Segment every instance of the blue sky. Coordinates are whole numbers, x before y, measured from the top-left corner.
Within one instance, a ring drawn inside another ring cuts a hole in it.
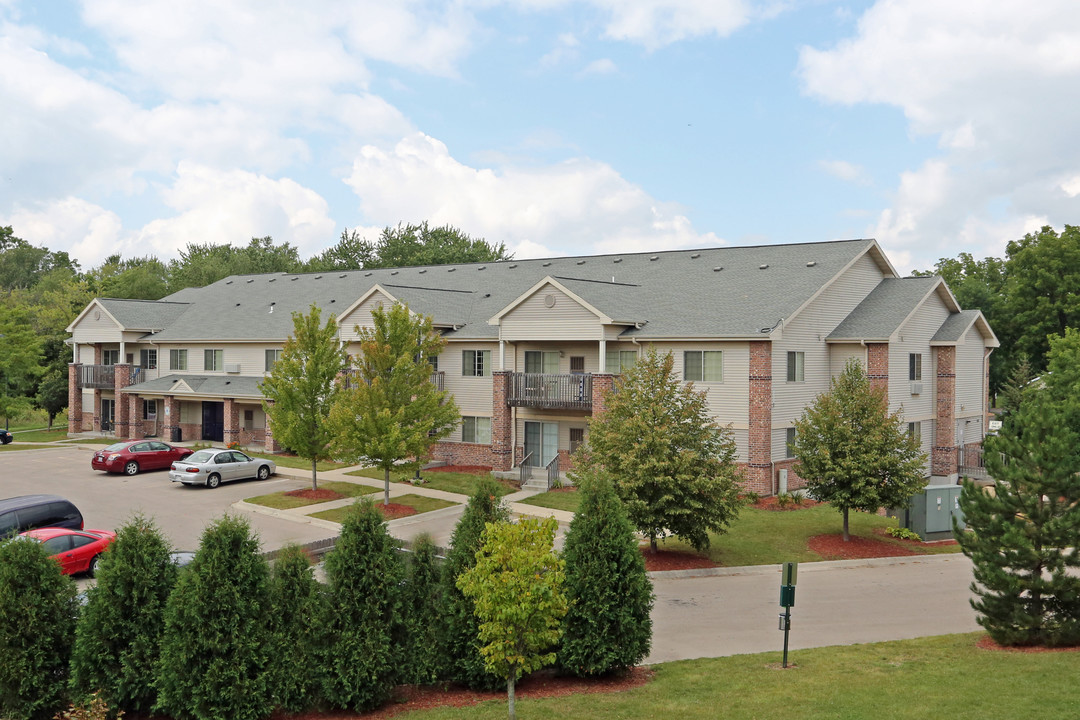
[[[1074,139],[1080,108],[1080,9],[1066,1],[888,0],[837,3],[824,0],[490,0],[296,3],[247,0],[97,0],[93,2],[0,0],[0,223],[31,242],[69,251],[87,267],[113,252],[174,258],[188,242],[242,243],[268,234],[310,255],[334,243],[346,226],[372,237],[385,225],[428,220],[508,245],[519,257],[876,237],[901,271],[929,267],[941,256],[1003,254],[1005,243],[1045,224],[1060,226],[1080,220],[1080,147]]]

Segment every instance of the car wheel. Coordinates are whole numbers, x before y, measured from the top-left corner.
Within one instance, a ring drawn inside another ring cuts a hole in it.
[[[92,558],[89,563],[88,568],[88,574],[92,577],[96,577],[100,555]]]
[[[125,464],[124,469],[124,474],[130,476],[136,475],[139,471],[139,464],[135,461],[130,461]]]
[[[270,475],[270,471],[268,466],[264,465],[259,467],[257,474],[257,480],[263,480],[267,479]]]
[[[215,473],[208,476],[206,483],[207,487],[212,489],[218,487],[220,483],[220,476]]]

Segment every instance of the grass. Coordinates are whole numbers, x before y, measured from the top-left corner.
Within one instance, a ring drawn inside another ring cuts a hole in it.
[[[409,506],[416,510],[416,514],[420,514],[459,504],[450,501],[412,494],[402,496],[390,498],[392,503]],[[349,507],[331,509],[310,514],[309,516],[341,523]]]
[[[529,497],[519,502],[536,506],[577,513],[581,497],[577,490],[568,491],[564,490],[558,492],[550,491]]]
[[[422,487],[471,496],[475,491],[479,479],[484,476],[469,473],[421,471],[421,476],[425,481]],[[379,480],[383,480],[383,470],[376,468],[367,468],[348,472],[348,475],[373,478]],[[503,480],[495,479],[498,489],[497,494],[501,496],[518,491],[518,486]],[[413,474],[391,472],[391,482],[407,483],[412,484]]]
[[[545,699],[517,698],[519,717],[612,720],[616,718],[678,718],[682,720],[792,720],[861,720],[869,717],[896,720],[923,720],[928,717],[970,720],[1037,717],[1041,720],[1061,720],[1077,718],[1077,698],[1074,678],[1080,675],[1080,652],[1023,654],[979,650],[975,644],[981,633],[892,642],[794,651],[789,658],[798,667],[781,671],[780,652],[668,663],[656,666],[652,682],[627,691],[607,694],[581,694]],[[410,720],[501,720],[507,716],[504,698],[462,708],[442,708],[397,715]]]
[[[10,444],[8,445],[0,445],[0,452],[10,452],[24,450],[42,449],[55,447],[51,445],[36,444],[14,445]]]
[[[285,467],[310,471],[311,469],[311,461],[309,460],[290,455],[267,455],[262,451],[248,454],[262,455],[271,459],[280,467]],[[317,471],[324,471],[337,469],[347,467],[348,463],[343,463],[331,461],[318,461],[317,466]]]
[[[67,431],[66,427],[62,429],[56,428],[52,430],[26,430],[13,432],[14,440],[20,442],[51,442],[67,440]]]
[[[816,535],[842,532],[842,515],[827,504],[791,511],[769,511],[743,507],[738,518],[723,535],[710,534],[711,546],[707,553],[711,560],[725,566],[737,566],[771,564],[787,561],[807,562],[818,561],[823,558],[806,547],[808,539]],[[911,549],[919,548],[930,554],[959,552],[957,545],[937,545],[919,546],[886,536],[882,537],[873,532],[876,528],[895,527],[897,522],[891,518],[852,511],[850,515],[850,531],[852,535],[877,539]],[[663,548],[688,550],[689,546],[673,539],[661,542]]]
[[[124,440],[113,437],[86,437],[73,439],[63,440],[59,442],[70,444],[87,444],[110,445],[118,442],[122,442]]]
[[[248,498],[246,502],[276,509],[288,509],[326,502],[325,500],[315,500],[299,497],[286,495],[287,490],[274,493]],[[337,481],[324,481],[317,484],[319,488],[336,492],[346,497],[356,497],[368,494],[379,492],[378,488],[349,482]]]

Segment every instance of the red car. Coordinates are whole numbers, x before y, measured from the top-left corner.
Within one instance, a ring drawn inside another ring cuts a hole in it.
[[[67,575],[86,571],[92,576],[95,572],[100,556],[115,539],[116,534],[110,531],[89,529],[80,531],[63,528],[40,528],[21,533],[21,536],[33,539],[41,543],[61,565],[62,573]]]
[[[169,445],[163,442],[151,440],[129,441],[114,444],[94,453],[91,463],[92,469],[110,472],[121,472],[127,475],[134,475],[142,470],[165,469],[169,468],[173,462],[185,458],[193,452],[190,448]]]

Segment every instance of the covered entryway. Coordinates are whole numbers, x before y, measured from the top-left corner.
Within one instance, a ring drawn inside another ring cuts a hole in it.
[[[115,414],[115,399],[107,398],[101,399],[100,418],[100,428],[102,432],[110,432],[114,430]]]
[[[224,438],[224,403],[219,401],[202,401],[202,440],[222,442]]]

